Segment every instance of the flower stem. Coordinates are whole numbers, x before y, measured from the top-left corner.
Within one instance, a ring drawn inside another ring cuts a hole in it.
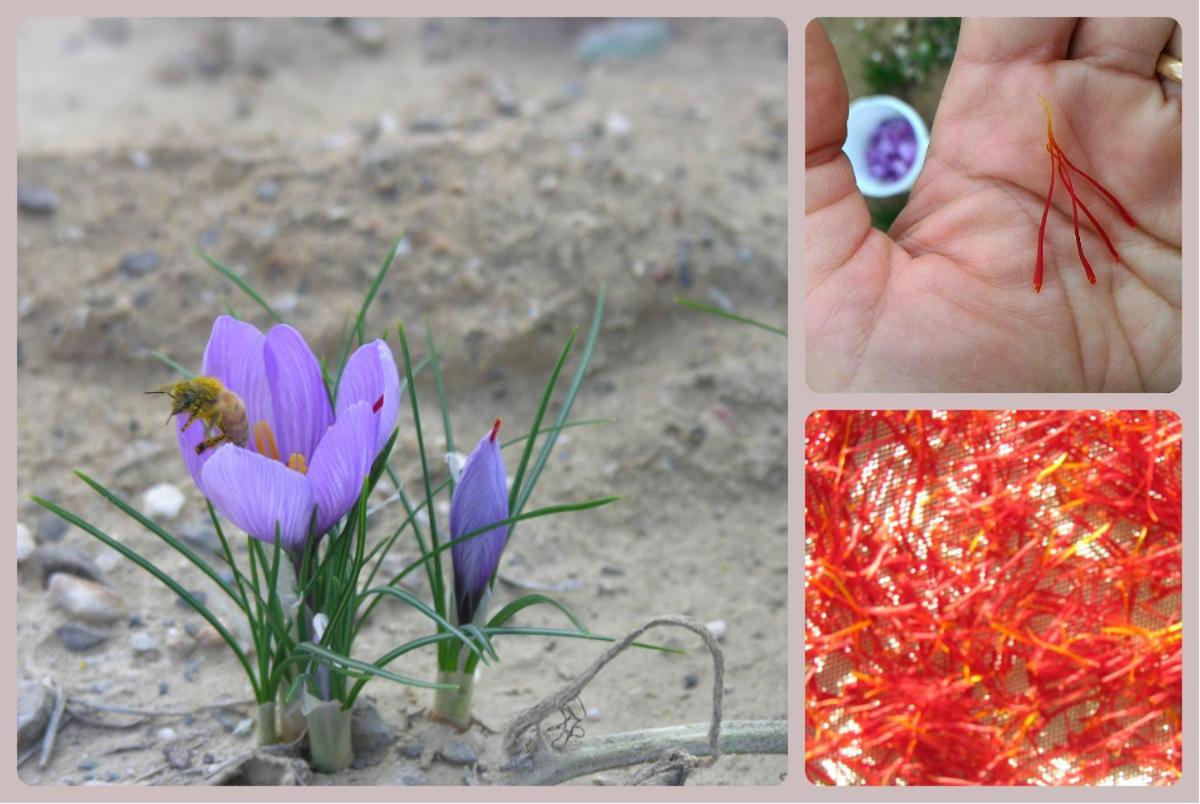
[[[278,740],[276,729],[276,705],[274,701],[259,703],[257,711],[257,742],[261,747],[275,744]]]
[[[279,741],[289,743],[299,739],[304,732],[306,725],[302,704],[303,694],[301,690],[289,701],[287,697],[287,689],[281,685],[278,699],[279,711]]]
[[[333,773],[346,769],[353,761],[351,718],[351,710],[343,709],[340,701],[330,701],[314,706],[308,713],[308,727],[311,762],[313,769],[321,773]]]
[[[436,680],[440,683],[458,685],[455,689],[436,689],[434,706],[431,715],[433,719],[453,725],[461,729],[469,727],[472,721],[472,707],[474,674],[455,671],[440,671]]]

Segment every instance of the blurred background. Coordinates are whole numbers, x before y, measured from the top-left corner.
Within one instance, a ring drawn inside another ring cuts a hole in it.
[[[915,109],[928,126],[932,125],[956,47],[961,18],[825,18],[821,20],[838,55],[847,83],[850,100],[873,95],[890,95],[908,103]],[[887,231],[907,201],[907,192],[888,198],[868,198],[874,227]]]
[[[511,436],[526,432],[557,354],[574,326],[587,327],[601,286],[609,301],[595,356],[572,416],[615,421],[564,433],[530,505],[621,495],[620,503],[591,512],[522,523],[504,556],[495,606],[535,588],[551,590],[598,632],[622,634],[652,613],[683,613],[717,625],[727,655],[726,718],[786,718],[786,342],[777,336],[677,306],[680,295],[782,327],[787,319],[787,30],[774,20],[30,19],[18,39],[18,494],[46,496],[103,526],[217,599],[217,591],[70,475],[80,468],[139,505],[159,482],[180,492],[162,521],[203,549],[215,539],[157,399],[141,393],[173,378],[154,351],[196,370],[214,318],[228,308],[265,330],[271,319],[197,255],[202,248],[251,284],[326,357],[333,357],[340,334],[397,236],[405,239],[366,324],[370,336],[405,320],[420,361],[426,320],[439,344],[457,445],[472,445],[499,416]],[[26,503],[19,509],[19,557],[43,548],[67,550],[118,591],[126,616],[102,629],[73,620],[47,593],[36,570],[22,558],[18,662],[26,678],[54,677],[71,694],[111,706],[181,709],[249,697],[230,653],[196,641],[197,620],[150,578],[83,534]],[[706,720],[710,711],[711,661],[689,641],[667,632],[688,654],[626,653],[585,691],[589,734]],[[510,640],[476,687],[477,716],[494,729],[587,665],[601,649],[578,641]],[[75,721],[65,728],[49,766],[23,765],[26,782],[128,783],[164,764],[154,722],[127,733]],[[406,608],[386,605],[363,632],[360,655],[373,658],[426,626]],[[726,757],[691,783],[778,783],[787,757]],[[245,745],[235,715],[220,723],[205,713],[186,726],[217,763]],[[398,731],[428,703],[425,693],[377,681],[368,686],[387,722]],[[420,484],[415,434],[404,412],[392,461],[405,483]],[[392,754],[388,763],[348,771],[338,784],[404,784]],[[392,668],[422,678],[434,673],[434,657],[422,654]],[[425,781],[461,785],[464,768],[435,763]],[[426,445],[434,456],[446,450],[437,415],[425,417]],[[436,405],[436,389],[427,376],[417,383],[425,405]],[[170,768],[153,780],[194,784],[196,778]],[[381,512],[380,533],[400,523],[399,507]],[[560,624],[553,614],[530,610],[528,624]],[[402,543],[397,561],[412,559],[416,547]],[[493,743],[478,735],[485,767]],[[150,747],[107,754],[129,742]],[[580,783],[617,783],[620,775]]]

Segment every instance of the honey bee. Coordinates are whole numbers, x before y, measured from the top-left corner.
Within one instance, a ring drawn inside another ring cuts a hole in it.
[[[238,395],[225,387],[220,381],[212,377],[202,376],[161,386],[158,390],[145,393],[166,395],[172,400],[172,408],[168,419],[184,412],[189,414],[184,430],[198,419],[203,423],[205,439],[194,447],[197,455],[224,442],[228,442],[244,447],[249,442],[249,423],[244,403]]]

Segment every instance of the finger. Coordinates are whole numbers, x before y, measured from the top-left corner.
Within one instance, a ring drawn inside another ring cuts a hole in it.
[[[1180,25],[1176,22],[1167,45],[1164,52],[1176,58],[1182,58],[1182,30]]]
[[[870,217],[864,198],[858,190],[849,160],[842,151],[846,136],[846,122],[848,114],[848,91],[836,53],[823,26],[814,19],[805,30],[805,144],[806,158],[805,181],[805,266],[808,288],[814,288],[851,258],[866,240],[870,229]]]
[[[979,63],[1008,63],[1022,61],[1041,63],[1059,60],[1066,57],[1076,23],[1075,18],[1045,19],[963,19],[955,59]]]
[[[1182,59],[1182,30],[1180,25],[1176,23],[1167,46],[1164,50],[1165,54],[1178,59]],[[1179,82],[1160,77],[1160,82],[1166,98],[1181,102],[1182,96],[1182,88]]]
[[[840,152],[845,142],[848,111],[848,92],[838,57],[824,28],[818,20],[812,20],[807,27],[805,34],[805,149],[807,167],[817,167],[834,159]]]
[[[1108,68],[1124,71],[1149,78],[1154,75],[1158,58],[1168,44],[1176,25],[1174,20],[1166,18],[1083,18],[1077,26],[1068,51],[1069,58]]]

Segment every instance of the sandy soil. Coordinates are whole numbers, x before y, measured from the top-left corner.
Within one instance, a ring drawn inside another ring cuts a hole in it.
[[[81,468],[135,502],[156,482],[174,482],[188,498],[172,529],[202,520],[205,509],[180,460],[159,400],[141,395],[172,377],[153,349],[196,369],[213,319],[227,304],[261,327],[270,322],[248,299],[196,257],[201,246],[252,281],[323,354],[331,357],[344,316],[354,309],[395,236],[406,231],[409,243],[371,312],[370,329],[427,319],[441,344],[456,436],[469,445],[500,415],[513,435],[528,427],[546,376],[572,326],[586,326],[599,288],[607,285],[608,310],[591,374],[575,406],[577,418],[613,417],[614,424],[565,433],[534,505],[621,494],[613,507],[521,525],[505,555],[501,573],[527,583],[577,585],[557,595],[599,633],[621,634],[650,614],[678,613],[726,623],[726,718],[786,718],[786,345],[781,338],[674,306],[676,294],[731,305],[737,312],[781,325],[786,319],[786,102],[784,29],[775,22],[675,23],[668,45],[646,59],[584,65],[573,48],[584,22],[388,21],[380,26],[381,43],[323,21],[87,23],[76,19],[25,23],[19,37],[19,177],[58,195],[52,215],[21,214],[19,225],[19,496],[49,495],[123,539],[216,601],[196,571],[70,475]],[[55,632],[71,618],[51,606],[37,571],[21,566],[18,660],[21,678],[53,679],[72,699],[195,715],[147,719],[107,714],[115,728],[68,722],[45,769],[33,757],[19,771],[28,783],[199,784],[208,770],[251,746],[201,706],[249,699],[249,688],[228,649],[178,646],[201,620],[147,575],[75,528],[62,534],[29,502],[18,516],[42,542],[78,547],[94,560],[127,609],[107,641],[84,653],[68,652]],[[665,631],[662,641],[690,648],[686,656],[628,653],[585,690],[589,735],[706,719],[712,667],[698,643]],[[487,782],[500,763],[499,738],[476,727],[464,737],[481,752],[476,768],[404,758],[413,741],[444,739],[421,724],[428,694],[377,680],[367,690],[399,740],[379,763],[319,781],[354,784]],[[483,673],[475,699],[478,719],[494,729],[584,668],[603,648],[596,643],[513,638],[500,644],[503,662]],[[786,757],[726,757],[690,783],[774,784],[785,773]],[[419,615],[395,605],[375,616],[356,649],[365,659],[426,630]],[[411,419],[404,413],[392,463],[410,485],[420,478]],[[197,745],[188,771],[164,766],[163,727]],[[428,652],[396,665],[396,671],[432,678],[435,658]],[[151,249],[159,259],[148,271],[121,264],[128,255]],[[138,656],[129,642],[148,632],[163,649]],[[434,453],[444,450],[440,426],[427,421]],[[376,534],[399,521],[399,509],[383,513]],[[531,613],[525,623],[556,624],[548,613]],[[421,382],[424,403],[437,405],[432,384]],[[581,783],[621,783],[624,772]],[[522,592],[502,584],[498,604]]]

